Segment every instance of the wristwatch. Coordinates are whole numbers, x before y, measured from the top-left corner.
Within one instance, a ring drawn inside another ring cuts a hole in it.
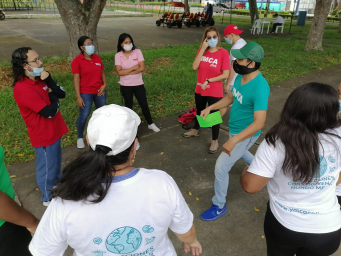
[[[210,83],[209,79],[207,77],[206,82],[209,83]]]

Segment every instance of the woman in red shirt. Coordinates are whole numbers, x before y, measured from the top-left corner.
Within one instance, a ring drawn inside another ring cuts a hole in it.
[[[71,63],[72,71],[74,78],[74,84],[77,100],[77,105],[79,108],[79,116],[77,122],[77,130],[78,134],[77,147],[81,149],[85,147],[83,138],[84,128],[88,117],[91,111],[92,104],[95,103],[96,109],[106,105],[106,78],[102,61],[98,55],[94,54],[95,50],[92,39],[87,36],[81,36],[78,41],[78,46],[81,52]]]
[[[220,36],[216,27],[208,27],[205,31],[201,41],[201,45],[198,51],[195,59],[192,65],[193,69],[197,71],[197,82],[195,92],[195,99],[197,111],[197,115],[200,115],[201,111],[205,109],[207,104],[211,105],[219,101],[223,96],[223,87],[222,80],[227,79],[229,75],[230,64],[228,51],[220,47]],[[220,126],[219,124],[212,127],[212,141],[208,153],[215,154],[218,148],[218,138]],[[182,135],[185,137],[190,137],[199,136],[199,124],[196,118],[194,128]],[[214,110],[210,113],[216,112]]]

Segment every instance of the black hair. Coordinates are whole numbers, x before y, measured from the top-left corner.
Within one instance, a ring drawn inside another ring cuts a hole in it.
[[[124,50],[122,46],[121,45],[125,40],[126,38],[130,38],[131,42],[132,42],[133,46],[132,50],[135,50],[137,48],[131,36],[129,35],[131,34],[123,33],[119,36],[117,47],[117,53]]]
[[[265,137],[267,143],[276,147],[276,140],[280,140],[283,144],[285,148],[285,157],[282,168],[285,175],[292,177],[294,181],[299,181],[305,184],[309,183],[315,178],[319,177],[319,145],[322,145],[318,134],[326,134],[330,137],[336,137],[341,139],[338,135],[329,132],[326,130],[335,128],[339,126],[337,115],[339,111],[339,104],[337,91],[332,86],[320,83],[312,82],[300,86],[293,91],[288,98],[281,113],[279,122],[269,130]],[[330,143],[337,146],[332,139]]]
[[[89,39],[93,40],[89,37],[87,36],[81,36],[78,40],[78,47],[82,53],[83,51],[81,48],[81,46],[83,46],[85,41],[88,39]]]
[[[25,70],[23,67],[23,66],[26,62],[27,65],[27,54],[29,50],[32,50],[32,48],[28,47],[23,47],[16,49],[12,54],[12,58],[11,62],[12,66],[13,78],[14,80],[12,86],[14,87],[17,82],[22,80],[25,75]]]
[[[62,199],[75,201],[86,200],[90,195],[94,196],[94,199],[89,201],[93,203],[99,203],[104,199],[111,185],[113,177],[112,173],[115,172],[114,166],[126,163],[128,162],[130,153],[135,141],[135,139],[131,146],[122,152],[114,156],[107,156],[107,153],[112,150],[108,147],[97,144],[95,152],[91,149],[87,152],[80,155],[74,160],[65,166],[62,172],[63,176],[52,191],[52,196],[62,198]]]
[[[278,15],[278,13],[275,13],[273,16],[273,17],[277,17]]]

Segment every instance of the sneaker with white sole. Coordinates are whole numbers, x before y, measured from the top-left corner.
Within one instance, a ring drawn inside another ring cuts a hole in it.
[[[213,204],[211,204],[213,205],[200,216],[202,220],[207,221],[211,221],[215,220],[224,215],[227,213],[227,210],[225,206],[223,208],[219,208],[217,205]]]
[[[79,138],[77,141],[77,148],[81,149],[86,147],[85,146],[83,138]]]
[[[48,201],[44,201],[43,204],[44,206],[48,207],[51,201],[52,200]]]
[[[159,132],[161,130],[153,123],[151,125],[147,125],[149,126],[147,127],[155,132]]]

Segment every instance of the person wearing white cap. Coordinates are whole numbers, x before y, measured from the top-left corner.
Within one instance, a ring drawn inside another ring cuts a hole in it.
[[[87,132],[88,139],[91,149],[66,165],[63,171],[63,176],[52,192],[53,198],[40,223],[29,247],[30,251],[34,255],[62,256],[68,245],[75,250],[74,255],[79,256],[98,256],[118,254],[122,255],[177,256],[175,250],[167,234],[169,227],[183,243],[183,248],[186,253],[191,252],[192,255],[200,255],[202,251],[201,245],[197,240],[192,214],[179,189],[174,180],[165,172],[158,170],[151,170],[133,167],[136,152],[137,140],[136,136],[138,127],[141,121],[138,115],[131,109],[112,104],[105,106],[94,111],[88,125]]]

